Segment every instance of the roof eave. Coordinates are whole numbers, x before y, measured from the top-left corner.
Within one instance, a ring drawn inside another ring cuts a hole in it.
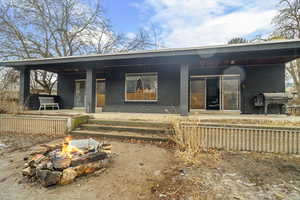
[[[103,61],[111,60],[132,59],[146,58],[157,57],[180,56],[195,55],[203,56],[208,55],[229,53],[261,51],[267,51],[287,49],[296,49],[300,50],[300,40],[287,40],[287,41],[250,44],[225,45],[219,46],[214,46],[195,48],[171,49],[158,50],[150,51],[127,53],[122,53],[102,55],[92,55],[74,56],[54,58],[48,58],[14,61],[6,61],[0,62],[0,66],[11,67],[17,67],[38,65],[51,64],[56,64],[69,63],[80,62]]]

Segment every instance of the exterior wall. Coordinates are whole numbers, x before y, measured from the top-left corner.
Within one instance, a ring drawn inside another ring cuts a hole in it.
[[[241,85],[242,85],[245,76],[244,69],[244,68],[240,66],[232,66],[228,67],[213,67],[201,68],[193,67],[195,68],[191,69],[190,74],[191,76],[200,75],[240,75]],[[243,94],[242,91],[240,91],[240,95],[242,98]],[[243,107],[241,101],[241,108]],[[240,87],[241,89],[241,86]]]
[[[74,75],[60,74],[58,74],[57,94],[57,95],[60,97],[61,106],[62,104],[62,109],[72,109],[74,104],[74,97],[75,83],[75,79],[80,78]],[[83,78],[82,76],[81,78]]]
[[[245,77],[244,84],[242,84],[242,113],[262,113],[262,109],[255,108],[253,105],[253,100],[252,100],[254,96],[260,93],[267,92],[285,92],[285,67],[284,63],[279,65],[259,66],[251,67],[245,67]],[[279,113],[279,107],[275,105],[270,105],[268,112],[273,113]]]
[[[137,112],[144,113],[142,112],[151,113],[179,113],[179,102],[180,75],[179,66],[167,66],[149,66],[139,67],[119,68],[115,68],[107,75],[106,82],[106,104],[102,111],[111,112]],[[158,72],[158,102],[125,102],[125,73],[133,73],[154,72]]]
[[[159,66],[154,66],[111,68],[105,75],[97,73],[96,78],[106,78],[106,104],[102,111],[106,112],[129,112],[152,113],[179,113],[180,95],[180,65],[166,66],[167,65]],[[232,74],[240,74],[241,80],[241,113],[257,113],[261,111],[254,107],[253,104],[252,99],[256,94],[264,92],[285,92],[285,69],[283,64],[279,65],[275,65],[248,67],[236,67],[218,68],[204,68],[190,67],[190,75],[209,75]],[[158,72],[158,102],[125,102],[125,73],[142,73],[144,72]],[[58,74],[58,91],[59,101],[64,109],[69,109],[73,108],[74,101],[75,81],[77,79],[85,79],[85,74],[69,75],[71,74]],[[273,106],[269,111],[274,113],[279,111],[277,106]]]
[[[258,66],[249,67],[243,66],[235,66],[223,68],[199,69],[195,68],[190,71],[190,75],[212,75],[235,74],[239,74],[241,78],[241,86],[240,84],[241,92],[241,113],[250,114],[258,113],[262,113],[262,108],[255,108],[253,105],[253,97],[259,93],[268,92],[285,92],[285,64],[276,64],[278,65]],[[279,113],[279,106],[274,105],[270,105],[268,112],[273,113]]]
[[[79,74],[67,74],[59,73],[58,75],[57,94],[59,96],[60,102],[62,106],[61,108],[64,109],[72,109],[74,105],[74,101],[75,85],[75,80],[80,79],[86,79],[86,77],[85,73]],[[102,74],[96,74],[96,78],[102,78],[105,76]]]

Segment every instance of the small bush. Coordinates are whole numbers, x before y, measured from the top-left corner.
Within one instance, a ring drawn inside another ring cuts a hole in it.
[[[2,92],[1,94],[0,92],[0,114],[2,114],[9,113],[14,114],[18,113],[22,111],[22,109],[18,102],[18,99],[14,96],[16,95],[11,95],[10,93],[6,93]]]
[[[0,114],[4,114],[7,113],[5,110],[0,108]]]

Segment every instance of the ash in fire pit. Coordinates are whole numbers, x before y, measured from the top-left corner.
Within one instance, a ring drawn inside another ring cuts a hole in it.
[[[23,159],[27,161],[25,164],[25,167],[22,172],[25,177],[32,180],[36,180],[46,187],[51,185],[60,184],[68,184],[74,181],[75,178],[79,176],[95,172],[96,171],[107,166],[109,162],[109,158],[108,154],[111,153],[111,145],[109,144],[101,143],[93,139],[88,139],[72,140],[68,136],[61,145],[41,145],[39,149],[31,153],[29,157]]]

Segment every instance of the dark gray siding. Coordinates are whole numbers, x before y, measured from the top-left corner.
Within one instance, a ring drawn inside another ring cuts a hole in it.
[[[285,92],[285,64],[265,66],[245,67],[245,77],[244,84],[242,84],[242,109],[243,113],[258,113],[263,111],[258,109],[253,106],[253,102],[252,100],[254,96],[260,93],[267,92]],[[278,113],[279,111],[278,106],[271,106],[269,111],[272,113]]]
[[[63,109],[71,109],[73,108],[74,100],[74,92],[75,82],[74,82],[76,78],[77,77],[63,74],[58,74],[57,94],[60,98],[60,99],[62,106]]]
[[[235,66],[223,68],[216,68],[206,69],[208,68],[197,69],[195,66],[190,72],[191,75],[211,75],[234,74],[239,74],[241,78],[241,86],[240,84],[241,92],[241,112],[250,114],[251,113],[262,113],[262,108],[254,108],[252,100],[254,96],[260,93],[267,92],[285,92],[285,64],[276,64],[278,65],[256,66],[251,67],[241,66]],[[269,108],[270,113],[279,113],[279,107],[275,105],[271,105]]]
[[[102,111],[109,112],[128,112],[151,113],[179,113],[179,103],[180,99],[179,95],[180,89],[180,65],[174,65],[170,66],[164,65],[162,66],[151,66],[119,68],[110,68],[106,74],[97,74],[96,78],[106,78],[106,104]],[[242,113],[257,113],[261,111],[253,106],[252,98],[257,94],[263,92],[285,92],[285,69],[283,64],[280,65],[275,65],[248,67],[243,66],[241,67],[230,67],[224,68],[220,67],[216,68],[198,68],[194,66],[190,68],[190,75],[209,75],[232,74],[240,74],[241,78],[241,109]],[[158,102],[125,102],[125,73],[141,73],[144,72],[158,72]],[[64,109],[73,109],[75,85],[75,79],[85,79],[85,74],[58,74],[58,92],[59,100]],[[274,106],[269,110],[274,113],[278,111],[278,107]]]
[[[106,81],[106,104],[103,111],[110,112],[134,112],[163,113],[178,113],[179,105],[179,74],[179,66],[145,66],[143,67],[117,68],[113,69],[110,73],[107,74]],[[158,72],[158,102],[125,102],[125,73],[141,73],[143,72]]]

